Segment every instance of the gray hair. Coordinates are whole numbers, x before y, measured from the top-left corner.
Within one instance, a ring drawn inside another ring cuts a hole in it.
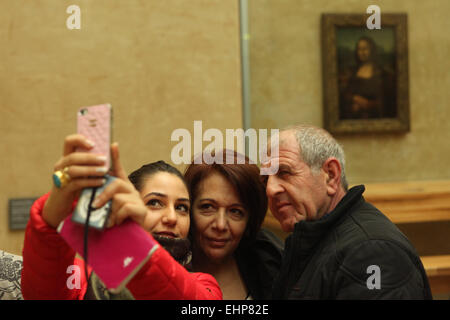
[[[295,137],[300,149],[301,160],[305,162],[313,171],[319,171],[322,166],[328,158],[335,157],[339,162],[341,166],[341,184],[346,192],[348,188],[348,184],[345,173],[345,157],[343,149],[335,139],[324,129],[312,126],[304,125],[296,125],[287,127],[281,130],[281,132],[288,131],[293,131]]]

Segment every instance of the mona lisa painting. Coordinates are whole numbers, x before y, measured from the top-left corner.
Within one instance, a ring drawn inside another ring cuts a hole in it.
[[[407,53],[406,14],[381,14],[381,29],[368,29],[366,25],[367,15],[325,14],[322,17],[322,45],[324,96],[324,120],[325,126],[331,133],[390,132],[409,132],[408,68]]]

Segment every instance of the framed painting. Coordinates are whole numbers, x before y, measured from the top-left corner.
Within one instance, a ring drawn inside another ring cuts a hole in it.
[[[410,131],[407,29],[407,14],[391,14],[383,13],[381,17],[381,29],[368,29],[366,22],[368,15],[360,14],[323,14],[321,23],[323,83],[324,122],[325,128],[332,133],[396,132],[405,132]]]

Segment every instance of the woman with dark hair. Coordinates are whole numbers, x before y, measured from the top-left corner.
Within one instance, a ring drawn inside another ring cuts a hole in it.
[[[174,167],[162,160],[144,165],[130,174],[128,178],[139,193],[149,211],[142,224],[142,227],[150,232],[154,239],[167,250],[175,260],[189,271],[191,271],[191,261],[192,255],[188,235],[190,223],[190,218],[189,214],[190,206],[190,202],[188,189],[181,172]],[[91,277],[89,286],[85,299],[94,299],[117,298],[117,296],[108,292],[94,272]],[[179,272],[184,274],[185,277],[201,282],[201,278],[196,277],[200,274],[189,274],[185,272]],[[133,282],[130,287],[135,291],[138,290],[142,291],[142,283]],[[133,297],[128,290],[127,290],[128,297]],[[114,220],[109,222],[114,225]],[[119,296],[124,297],[123,293]]]
[[[388,118],[396,116],[394,89],[394,81],[393,72],[381,67],[377,60],[376,43],[369,37],[364,36],[359,39],[356,44],[355,53],[356,66],[348,70],[341,77],[341,106],[342,104],[340,119],[361,119]]]
[[[185,178],[191,193],[192,208],[191,213],[191,230],[190,234],[193,244],[193,270],[201,272],[210,273],[218,282],[222,290],[224,299],[270,299],[273,280],[279,270],[283,247],[282,241],[269,231],[261,229],[267,210],[267,199],[264,186],[260,178],[260,171],[257,165],[251,164],[248,158],[234,151],[225,150],[213,156],[217,162],[204,162],[205,154],[201,155],[201,161],[195,161],[186,169]],[[233,164],[226,163],[233,158]]]
[[[75,151],[81,147],[90,149],[94,146],[80,134],[68,136],[65,140],[63,157],[55,164],[55,169],[63,179],[59,178],[60,183],[54,185],[50,193],[38,199],[32,206],[25,236],[21,289],[25,299],[177,299],[221,299],[222,295],[216,280],[209,274],[187,272],[191,258],[188,236],[190,221],[190,199],[188,190],[181,174],[176,169],[161,161],[144,166],[132,173],[128,179],[120,163],[117,144],[111,147],[113,163],[112,175],[118,178],[109,184],[93,203],[94,208],[102,207],[108,200],[112,200],[109,227],[115,227],[127,219],[132,219],[148,232],[148,236],[158,241],[161,246],[155,245],[151,250],[151,256],[121,292],[114,294],[110,293],[88,265],[87,269],[88,279],[81,272],[78,286],[69,286],[67,270],[71,266],[77,266],[82,271],[85,267],[85,263],[57,232],[56,228],[73,211],[81,190],[87,187],[98,187],[103,185],[103,177],[107,170],[105,163],[106,158],[101,155]],[[130,247],[139,243],[129,243]]]
[[[168,251],[177,262],[184,266],[187,270],[191,270],[191,262],[192,254],[188,237],[190,222],[190,201],[188,188],[183,176],[179,170],[164,161],[160,160],[143,166],[131,173],[128,177],[130,181],[139,192],[145,204],[149,209],[149,213],[144,224],[144,228],[151,231],[152,236]]]

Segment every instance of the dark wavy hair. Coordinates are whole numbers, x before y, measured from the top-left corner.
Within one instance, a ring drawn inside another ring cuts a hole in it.
[[[242,204],[249,214],[249,218],[244,236],[241,241],[250,241],[254,239],[259,231],[266,215],[268,204],[265,188],[260,178],[260,168],[255,164],[251,164],[249,158],[237,152],[224,149],[216,154],[212,154],[214,158],[221,160],[211,164],[205,163],[205,153],[198,156],[187,168],[184,175],[186,182],[191,193],[191,203],[193,203],[198,195],[201,182],[213,173],[220,173],[234,188],[239,197]],[[233,159],[233,164],[226,164],[227,160]]]
[[[139,192],[143,185],[145,179],[157,173],[162,172],[166,172],[174,175],[180,178],[183,182],[187,189],[189,190],[188,186],[181,172],[177,169],[164,161],[160,160],[160,161],[155,162],[144,165],[140,168],[132,172],[128,177],[130,181]]]

